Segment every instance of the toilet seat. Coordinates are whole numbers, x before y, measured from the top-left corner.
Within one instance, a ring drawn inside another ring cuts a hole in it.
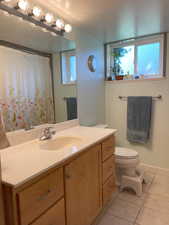
[[[116,147],[115,150],[115,154],[116,158],[120,158],[123,159],[121,158],[126,159],[136,159],[138,157],[138,153],[135,151],[128,148],[118,147]]]

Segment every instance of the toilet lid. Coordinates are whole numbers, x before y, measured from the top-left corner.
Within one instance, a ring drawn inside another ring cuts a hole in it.
[[[135,151],[131,149],[120,147],[116,147],[115,151],[115,155],[118,157],[131,158],[136,158],[138,155],[139,154]]]

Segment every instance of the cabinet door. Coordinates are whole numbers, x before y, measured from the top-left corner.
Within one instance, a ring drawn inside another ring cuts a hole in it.
[[[55,205],[51,208],[37,220],[31,225],[65,225],[65,214],[64,203],[64,199],[61,200]]]
[[[101,189],[101,145],[95,146],[65,167],[65,175],[66,179],[65,183],[66,195],[66,201],[67,221],[67,225],[90,225],[98,214],[102,206]]]

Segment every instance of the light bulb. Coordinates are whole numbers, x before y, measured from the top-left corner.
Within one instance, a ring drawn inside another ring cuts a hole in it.
[[[45,19],[47,23],[51,23],[53,19],[53,15],[49,13],[48,12],[45,16]]]
[[[62,29],[64,28],[64,21],[62,19],[58,19],[57,18],[56,23],[57,28]]]
[[[42,12],[40,8],[36,6],[34,6],[32,12],[35,17],[40,17],[41,13]]]
[[[72,26],[70,24],[66,24],[64,28],[67,33],[68,33],[72,31]]]
[[[19,0],[18,5],[18,6],[21,10],[26,11],[27,10],[29,5],[28,1],[24,0]]]

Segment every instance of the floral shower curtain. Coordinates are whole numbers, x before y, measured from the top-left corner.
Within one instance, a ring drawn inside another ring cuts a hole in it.
[[[23,52],[9,48],[0,46],[0,111],[2,115],[4,122],[6,131],[10,131],[27,127],[30,125],[37,125],[47,123],[51,123],[54,121],[54,117],[52,91],[52,84],[50,67],[49,62],[49,58],[31,54]]]

